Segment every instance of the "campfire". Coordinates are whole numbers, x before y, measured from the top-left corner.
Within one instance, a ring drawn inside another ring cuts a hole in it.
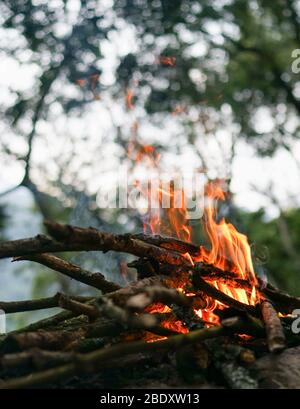
[[[162,185],[158,184],[157,196],[159,205],[155,208],[148,207],[143,215],[144,232],[135,234],[114,234],[91,228],[83,228],[46,221],[44,225],[49,235],[0,243],[0,258],[12,257],[14,262],[29,261],[38,263],[101,291],[98,297],[73,296],[60,293],[45,299],[0,303],[0,307],[7,313],[58,307],[62,308],[64,312],[2,337],[0,345],[0,365],[4,380],[0,385],[5,388],[33,386],[68,379],[79,373],[96,373],[106,368],[117,367],[125,357],[140,353],[154,354],[158,351],[177,351],[188,345],[201,345],[211,339],[220,339],[220,345],[233,345],[246,348],[245,360],[252,360],[258,344],[260,353],[278,353],[296,340],[289,340],[287,327],[291,322],[290,316],[295,308],[299,308],[300,300],[282,292],[259,277],[254,270],[248,239],[223,218],[218,217],[218,204],[227,198],[221,180],[207,182],[205,189],[204,213],[202,219],[203,228],[208,239],[208,244],[204,246],[191,242],[194,232],[189,222],[184,192],[171,183],[171,189],[167,192]],[[137,257],[127,265],[137,272],[136,280],[123,287],[106,279],[101,273],[92,273],[51,253],[80,251],[109,251],[127,253]],[[155,167],[160,157],[150,145],[138,147],[132,143],[128,156],[135,155],[135,161],[146,160]],[[142,194],[147,196],[149,192],[137,181],[136,185]],[[171,205],[166,208],[162,206],[167,194]],[[181,199],[182,206],[176,207],[177,199]]]

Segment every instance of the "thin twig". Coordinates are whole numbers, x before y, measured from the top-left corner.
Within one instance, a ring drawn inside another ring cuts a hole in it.
[[[105,277],[100,272],[93,273],[80,267],[51,254],[39,254],[13,258],[13,261],[20,261],[25,260],[32,261],[36,262],[61,273],[71,278],[100,290],[104,293],[115,291],[121,288],[120,286],[116,284],[105,279]]]
[[[85,304],[75,300],[65,295],[60,295],[58,302],[58,303],[61,308],[66,309],[70,311],[75,315],[82,315],[82,314],[87,316],[92,320],[99,318],[100,314],[99,310],[95,307],[94,306]]]

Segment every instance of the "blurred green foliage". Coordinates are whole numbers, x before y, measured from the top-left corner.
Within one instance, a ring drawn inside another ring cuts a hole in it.
[[[300,115],[300,102],[295,93],[298,76],[291,71],[292,51],[300,46],[300,23],[298,2],[293,0],[249,0],[215,1],[207,0],[177,1],[141,0],[115,0],[115,6],[117,13],[135,26],[139,42],[136,54],[126,55],[119,66],[118,77],[121,82],[135,76],[140,80],[139,85],[149,91],[145,105],[149,113],[166,112],[172,111],[176,103],[199,109],[204,107],[216,110],[219,114],[224,103],[230,106],[236,123],[240,125],[240,136],[247,138],[256,148],[259,154],[272,155],[279,146],[284,146],[290,137],[299,138],[299,124],[291,136],[285,126],[290,114]],[[270,111],[274,124],[270,131],[259,130],[254,115],[260,107],[267,107]],[[156,62],[148,63],[151,52],[155,55],[172,56],[176,57],[176,64],[172,67],[162,65],[158,67]],[[200,73],[203,79],[197,79]]]
[[[241,215],[245,228],[253,247],[253,251],[256,265],[262,267],[266,275],[264,278],[273,280],[275,284],[292,294],[296,295],[300,295],[300,283],[299,279],[300,265],[300,237],[299,233],[300,229],[300,209],[296,209],[284,212],[281,216],[269,221],[265,220],[264,212],[260,211],[253,213],[247,213],[243,212]],[[284,228],[286,233],[282,233]],[[290,237],[284,234],[290,234]]]

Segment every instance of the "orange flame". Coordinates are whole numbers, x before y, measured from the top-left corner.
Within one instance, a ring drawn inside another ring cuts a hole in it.
[[[138,162],[142,160],[144,156],[154,157],[156,156],[156,152],[154,147],[151,145],[150,145],[144,144],[146,145],[141,145],[139,150],[138,151],[136,155],[136,161],[138,161]]]
[[[222,185],[222,181],[218,180],[206,184],[205,193],[206,200],[203,218],[203,226],[210,242],[210,249],[200,247],[198,256],[193,256],[187,252],[183,256],[193,263],[198,262],[204,262],[210,264],[223,271],[230,271],[235,274],[236,278],[248,281],[252,289],[251,293],[242,288],[238,288],[228,281],[220,280],[210,281],[216,288],[229,296],[247,305],[255,305],[259,296],[256,291],[257,281],[252,261],[250,248],[247,237],[236,230],[232,224],[226,222],[223,217],[218,223],[217,218],[217,201],[227,199]],[[188,212],[186,205],[184,193],[181,188],[176,188],[175,183],[171,182],[167,190],[165,184],[158,182],[156,191],[158,203],[157,209],[151,208],[151,201],[148,200],[149,205],[146,215],[143,220],[144,224],[144,231],[154,234],[162,234],[176,237],[187,242],[191,242],[192,230],[187,216]],[[209,325],[218,325],[220,319],[213,313],[216,308],[223,309],[227,307],[221,303],[208,297],[205,308],[199,309],[194,309],[196,315]],[[154,147],[150,145],[140,145],[135,158],[137,162],[146,158],[151,159],[149,164],[158,165],[153,159],[155,151]],[[171,286],[190,295],[185,289],[188,284],[188,278],[181,276],[182,280],[174,277],[174,282]],[[171,328],[178,332],[188,331],[184,324],[174,323],[164,324],[165,328]],[[157,305],[150,307],[149,312],[170,312],[169,306]],[[145,188],[141,188],[141,193],[148,199],[153,192],[149,193],[149,185]],[[169,200],[169,207],[163,207],[166,196]],[[182,203],[179,207],[174,204]]]
[[[160,158],[160,154],[157,151],[154,146],[147,144],[140,144],[137,140],[131,139],[128,144],[127,149],[127,157],[135,162],[140,162],[145,161],[150,167],[155,168],[157,167]],[[132,129],[135,135],[138,128],[137,122],[134,122]]]
[[[147,213],[144,219],[144,232],[150,231],[153,234],[161,234],[170,236],[174,236],[189,243],[191,239],[191,229],[188,224],[187,211],[183,189],[175,190],[173,181],[165,183],[159,182],[157,184],[157,192],[153,191],[153,183],[145,189],[142,193],[146,198],[149,204]],[[156,203],[156,207],[152,208],[153,198]],[[177,205],[181,203],[181,208]]]
[[[129,110],[133,109],[133,104],[132,99],[133,101],[134,94],[132,89],[128,88],[126,92],[126,97],[125,99],[126,105]]]
[[[139,185],[141,193],[146,199],[148,203],[148,208],[146,216],[144,218],[144,232],[150,231],[153,234],[176,235],[177,238],[187,241],[191,240],[191,230],[188,224],[187,211],[183,189],[176,189],[173,181],[163,183],[158,180],[154,187],[157,190],[153,192],[153,184],[145,186]],[[140,144],[136,141],[130,141],[128,148],[128,156],[134,158],[137,163],[143,161],[152,168],[158,168],[160,157],[154,146],[147,144]],[[154,201],[156,206],[152,207]],[[136,153],[133,155],[134,149]]]
[[[170,193],[169,191],[170,198],[170,207],[166,209],[166,214],[168,218],[170,225],[171,229],[170,236],[174,232],[178,238],[185,241],[190,242],[191,238],[191,229],[189,225],[188,226],[187,210],[185,202],[185,197],[184,193],[182,189],[176,190],[174,188],[174,184],[170,183]],[[181,207],[176,207],[176,203],[181,203]]]
[[[237,278],[248,280],[252,285],[252,291],[250,297],[244,289],[231,288],[227,284],[215,282],[215,286],[221,291],[243,303],[250,305],[255,305],[256,301],[256,289],[257,281],[253,266],[250,247],[246,236],[238,232],[232,224],[228,223],[222,218],[219,223],[216,220],[217,213],[216,210],[216,200],[225,200],[225,195],[221,185],[221,181],[209,182],[206,188],[206,195],[208,202],[205,208],[204,217],[204,226],[211,243],[211,250],[201,248],[201,254],[196,261],[203,261],[223,270],[229,269],[235,273]]]

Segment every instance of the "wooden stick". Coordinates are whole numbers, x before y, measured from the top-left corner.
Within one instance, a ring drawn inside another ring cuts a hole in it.
[[[286,345],[285,337],[281,323],[277,313],[272,304],[269,301],[265,300],[261,302],[261,310],[266,329],[267,339],[268,345],[270,352],[275,353],[282,351]]]
[[[82,314],[87,316],[92,320],[99,318],[100,314],[99,310],[96,307],[79,302],[75,300],[73,300],[69,297],[65,295],[61,295],[58,302],[60,307],[64,309],[66,309],[70,311],[75,315],[82,315]]]
[[[265,297],[271,300],[271,301],[276,308],[276,310],[283,313],[290,314],[295,309],[299,309],[300,307],[300,298],[291,296],[276,288],[270,284],[268,284],[261,290]]]
[[[165,319],[165,314],[155,314],[125,315],[124,310],[110,304],[109,301],[106,312],[104,308],[99,311],[99,318],[101,314],[110,318],[109,320],[105,319],[98,320],[93,323],[78,325],[72,328],[65,329],[65,328],[43,330],[14,333],[7,334],[0,344],[0,350],[1,354],[27,350],[33,348],[39,348],[47,350],[60,350],[68,348],[72,345],[79,345],[84,339],[91,338],[95,338],[112,336],[116,336],[128,330],[135,330],[148,331],[161,336],[167,336],[174,335],[175,332],[166,328],[160,327],[160,322]]]
[[[204,274],[200,276],[206,280],[204,281],[211,282],[216,281],[219,283],[226,284],[230,287],[234,288],[243,289],[248,293],[251,293],[253,286],[247,280],[238,278],[233,278],[229,276],[224,275],[224,276],[218,273],[213,273],[209,274]]]
[[[0,258],[24,256],[48,252],[81,251],[101,251],[106,252],[111,250],[128,253],[140,257],[147,256],[152,257],[161,262],[168,263],[174,265],[191,265],[190,260],[182,255],[133,238],[129,235],[117,235],[92,228],[83,228],[60,224],[47,221],[44,223],[48,231],[52,238],[39,235],[33,238],[4,242],[0,243]]]
[[[132,283],[127,287],[122,288],[114,292],[107,294],[106,297],[119,304],[125,306],[128,298],[133,295],[140,291],[143,287],[147,287],[151,285],[163,285],[167,277],[161,276],[156,276],[137,281]],[[55,327],[66,321],[70,320],[77,315],[69,311],[63,311],[53,316],[42,320],[35,323],[30,324],[26,327],[19,330],[14,331],[14,333],[27,332],[31,332],[36,331],[40,329],[46,329],[51,327]],[[77,297],[70,296],[76,300],[83,302],[83,297]],[[95,298],[91,298],[91,300],[87,301],[89,303],[95,301]]]
[[[70,363],[47,370],[34,373],[0,383],[0,389],[12,389],[27,388],[40,385],[56,382],[63,379],[66,379],[79,373],[95,373],[102,369],[104,363],[113,359],[117,359],[129,354],[142,352],[175,349],[185,345],[193,344],[204,340],[237,333],[247,334],[248,329],[248,325],[239,318],[232,323],[225,326],[214,327],[196,330],[186,334],[175,335],[161,341],[150,343],[143,341],[139,341],[119,344],[111,347],[98,350],[85,354],[76,354]],[[258,328],[258,336],[262,335]],[[253,334],[253,328],[251,328],[251,334]]]
[[[121,327],[122,325],[124,329],[143,329],[157,334],[166,336],[172,334],[174,332],[159,326],[160,321],[163,317],[160,319],[159,314],[146,314],[148,313],[138,315],[130,313],[126,310],[116,305],[109,299],[102,298],[100,301],[100,305],[101,311],[105,316],[118,322]]]
[[[105,279],[105,277],[100,272],[93,273],[53,255],[44,253],[38,254],[19,257],[15,257],[12,261],[22,261],[24,260],[33,261],[43,265],[51,269],[59,272],[69,277],[85,284],[91,286],[100,290],[104,293],[115,291],[121,288],[120,286],[116,284]]]
[[[163,314],[160,318],[159,314],[132,314],[114,304],[112,300],[104,297],[97,298],[97,303],[99,303],[99,307],[88,305],[75,301],[64,295],[60,297],[59,302],[60,306],[73,312],[74,315],[79,315],[83,314],[88,316],[91,320],[95,320],[103,315],[118,322],[122,333],[122,329],[145,330],[164,336],[174,334],[174,332],[159,326],[160,321],[164,319]]]
[[[128,286],[114,292],[105,295],[106,298],[110,299],[119,306],[125,307],[127,302],[128,298],[142,291],[145,287],[160,286],[167,286],[167,282],[168,276],[158,275],[160,276],[149,277],[133,282]]]
[[[224,271],[210,264],[201,262],[195,264],[194,269],[197,270],[198,274],[208,282],[217,281],[221,283],[227,284],[233,288],[243,289],[250,295],[253,287],[253,286],[249,281],[238,278],[234,272],[228,271]],[[276,288],[270,284],[263,282],[258,276],[257,278],[258,282],[257,293],[261,295],[262,297],[270,300],[278,312],[289,314],[295,309],[300,308],[300,298],[291,296]],[[166,264],[161,266],[160,271],[167,275],[175,272],[194,270],[189,267],[185,266],[175,267],[176,271],[172,266]],[[139,260],[129,264],[135,267],[139,265]],[[141,261],[141,266],[146,261]]]
[[[160,302],[167,305],[171,305],[174,304],[185,307],[188,307],[192,305],[192,297],[188,297],[174,289],[171,289],[160,286],[154,286],[150,287],[147,287],[140,292],[133,296],[128,299],[126,306],[130,309],[135,311],[139,311],[143,310],[149,305],[156,302]]]
[[[258,284],[257,291],[262,297],[270,300],[277,311],[288,314],[292,312],[295,309],[300,308],[300,298],[291,296],[276,288],[269,283],[265,283],[257,276]],[[211,281],[215,280],[221,282],[227,283],[231,286],[235,288],[243,288],[246,292],[251,293],[252,289],[251,283],[245,280],[237,278],[233,272],[221,270],[211,265],[207,265],[204,263],[200,263],[195,266],[199,273],[206,281]]]
[[[20,352],[15,353],[7,354],[0,358],[0,367],[5,370],[16,368],[20,369],[19,368],[23,366],[33,366],[34,368],[39,370],[67,363],[71,360],[74,353],[73,352],[49,351],[37,348],[33,348],[28,350]]]
[[[28,258],[39,253],[69,251],[93,251],[91,250],[107,251],[111,250],[125,252],[141,257],[148,257],[156,260],[164,265],[179,266],[183,269],[189,269],[192,267],[189,259],[179,252],[191,245],[175,240],[174,245],[169,237],[166,241],[168,246],[176,250],[168,250],[158,245],[165,245],[161,238],[152,240],[156,245],[145,242],[146,237],[127,235],[116,235],[104,232],[91,228],[87,229],[49,222],[44,223],[52,238],[39,235],[33,238],[0,243],[0,258],[9,257],[20,256]],[[296,308],[300,308],[300,299],[296,297],[292,297],[258,280],[260,284],[259,289],[264,296],[272,301],[276,309],[281,312],[290,313]],[[71,276],[78,278],[80,277],[83,282],[91,284],[91,278],[79,271],[79,267],[75,266],[66,265],[63,260],[50,258],[47,254],[47,262],[49,267],[51,262],[51,267]],[[98,275],[93,282],[93,286],[103,287],[104,283]],[[37,259],[46,263],[44,254],[43,256],[33,256]],[[217,273],[216,267],[210,267],[214,272]],[[232,275],[231,276],[235,274],[228,272],[221,272]],[[236,281],[237,286],[243,283]],[[205,271],[205,263],[201,263]]]
[[[80,328],[73,331],[67,330],[43,331],[44,330],[38,331],[13,334],[8,334],[5,340],[1,345],[1,353],[20,351],[36,347],[44,349],[53,350],[60,350],[65,348],[68,344],[85,336],[86,331],[85,328]]]
[[[202,291],[209,296],[213,298],[230,307],[233,307],[240,311],[248,312],[253,315],[257,315],[257,311],[256,307],[242,303],[227,295],[205,281],[200,275],[197,271],[193,271],[192,281],[194,285],[198,290]]]
[[[192,256],[198,255],[200,251],[200,246],[180,240],[176,238],[171,237],[167,237],[159,235],[149,235],[142,233],[137,234],[133,234],[132,237],[134,238],[157,246],[163,248],[181,253],[181,254],[188,253]]]
[[[16,301],[8,302],[0,301],[0,309],[4,310],[6,314],[13,313],[28,311],[32,311],[36,310],[52,308],[59,307],[59,301],[62,295],[60,292],[51,297],[33,300],[28,300]],[[71,296],[72,299],[77,301],[84,302],[88,301],[92,299],[91,297],[75,296]]]

